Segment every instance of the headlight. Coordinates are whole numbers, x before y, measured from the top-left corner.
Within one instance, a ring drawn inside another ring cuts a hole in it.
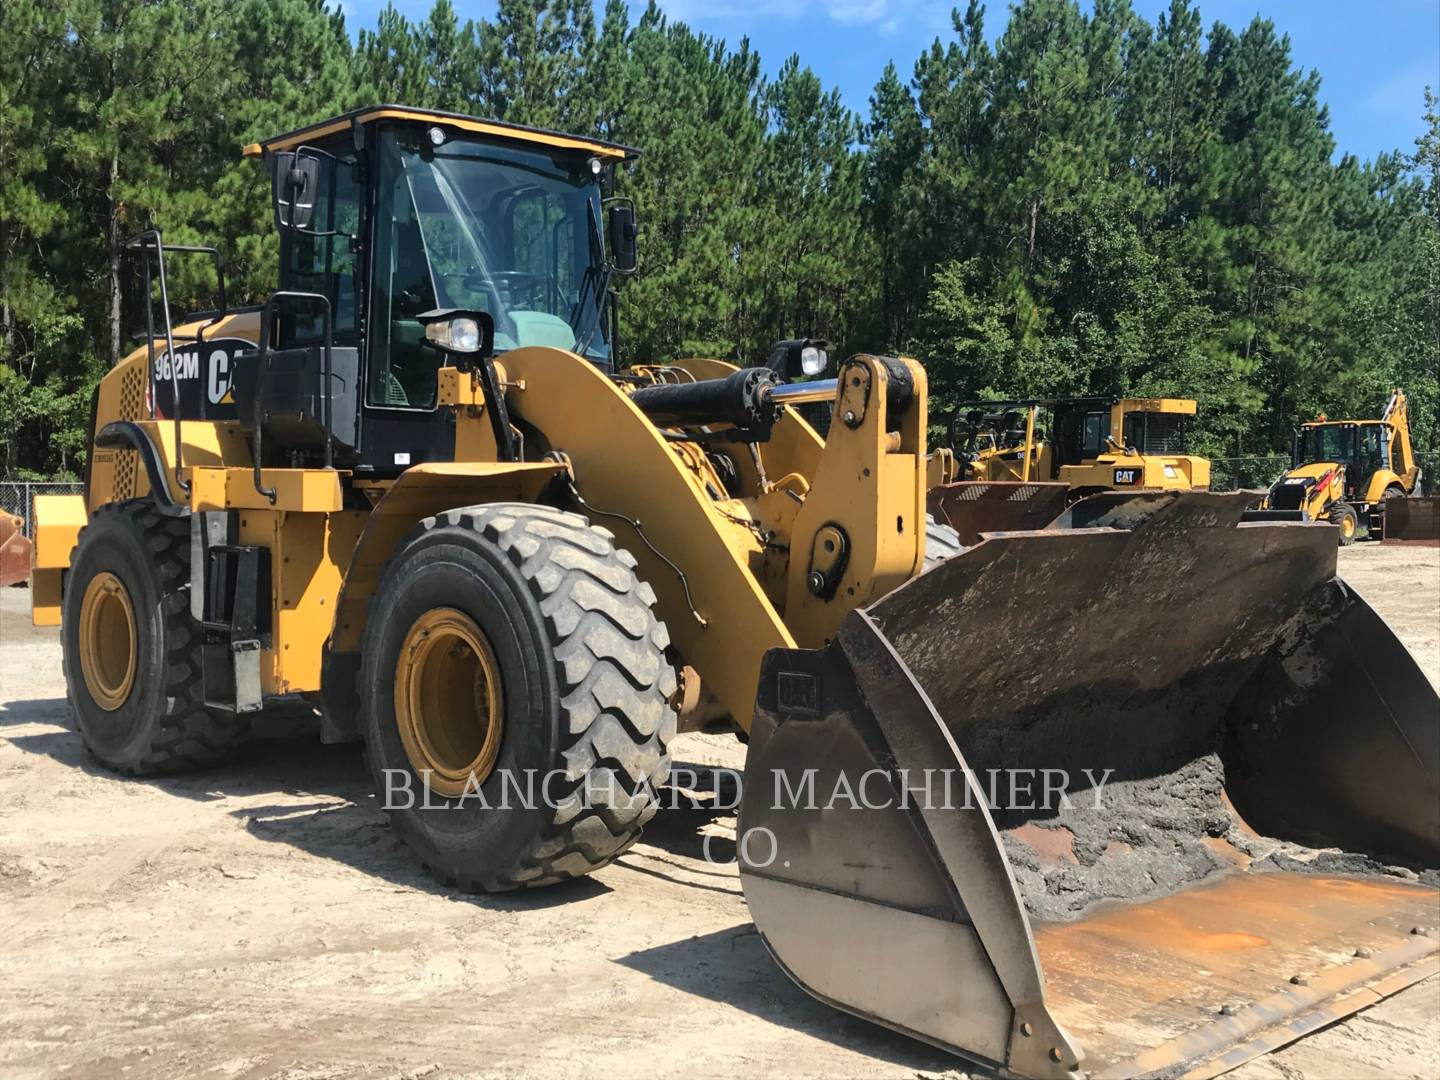
[[[806,346],[801,353],[801,368],[804,375],[811,376],[823,373],[826,369],[828,362],[827,350],[814,346]]]
[[[477,321],[471,317],[460,316],[429,323],[425,327],[425,335],[428,341],[447,351],[461,353],[473,353],[479,351],[482,345],[482,336]]]

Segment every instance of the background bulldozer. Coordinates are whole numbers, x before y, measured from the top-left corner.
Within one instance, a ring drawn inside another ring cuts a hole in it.
[[[1187,426],[1196,411],[1196,402],[1186,398],[1088,398],[981,400],[958,403],[950,428],[950,443],[960,468],[959,480],[998,482],[1062,482],[1078,497],[1106,490],[1208,490],[1210,477],[1209,460],[1187,453]]]
[[[551,884],[601,868],[625,850],[654,811],[676,730],[734,727],[750,740],[739,843],[742,880],[757,925],[780,965],[823,1000],[1023,1076],[1152,1072],[1221,1054],[1250,1056],[1432,971],[1436,894],[1419,873],[1438,864],[1436,697],[1394,635],[1335,574],[1329,536],[1285,524],[1240,525],[1241,501],[1197,492],[1116,494],[1077,502],[1050,528],[983,538],[970,548],[925,517],[927,378],[915,361],[856,354],[829,381],[790,383],[825,366],[813,343],[798,339],[758,368],[695,359],[655,368],[618,364],[612,280],[635,266],[634,211],[606,199],[608,173],[635,151],[594,140],[387,105],[363,110],[249,147],[272,171],[282,286],[259,310],[227,309],[219,254],[137,236],[148,301],[146,343],[100,382],[84,496],[37,499],[33,619],[61,627],[69,697],[84,741],[106,766],[140,775],[215,761],[267,705],[299,694],[319,707],[325,740],[360,738],[396,829],[440,879],[482,891]],[[171,325],[166,257],[212,257],[223,282],[218,309]],[[828,401],[832,420],[823,442],[792,406]],[[1002,786],[1040,775],[1046,798],[993,797]]]
[[[1328,420],[1323,418],[1304,424],[1295,436],[1291,469],[1275,482],[1260,505],[1245,518],[1252,521],[1328,521],[1338,527],[1340,544],[1349,545],[1364,531],[1377,537],[1385,535],[1386,509],[1392,502],[1416,495],[1421,473],[1411,447],[1406,396],[1398,389],[1394,390],[1379,420]]]

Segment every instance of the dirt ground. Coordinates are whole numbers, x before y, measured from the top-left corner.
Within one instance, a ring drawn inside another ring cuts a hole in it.
[[[959,1077],[956,1059],[818,1004],[788,981],[766,954],[747,915],[735,867],[706,863],[702,847],[722,861],[733,855],[734,816],[682,811],[664,812],[620,863],[571,888],[499,897],[461,897],[433,884],[392,834],[369,789],[358,748],[321,746],[303,717],[275,722],[225,767],[178,779],[131,781],[110,776],[87,759],[64,702],[57,633],[30,628],[25,590],[0,590],[0,1073],[6,1076],[279,1078],[605,1075]],[[1251,1080],[1440,1076],[1440,978],[1433,978],[1231,1075]],[[1363,544],[1341,552],[1341,570],[1405,639],[1431,680],[1440,683],[1440,549]],[[739,764],[735,743],[685,736],[675,750],[683,761]]]

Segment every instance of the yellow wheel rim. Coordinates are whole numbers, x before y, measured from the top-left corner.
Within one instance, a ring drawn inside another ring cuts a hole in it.
[[[418,617],[407,632],[397,663],[394,702],[400,737],[411,765],[433,791],[445,797],[458,797],[482,783],[491,773],[499,754],[504,724],[503,688],[498,663],[486,637],[472,618],[453,608],[435,608]]]
[[[1356,531],[1356,524],[1354,519],[1348,515],[1343,517],[1341,524],[1342,535],[1347,539],[1352,538]]]
[[[94,702],[106,711],[115,711],[127,700],[134,683],[138,659],[138,643],[134,611],[128,592],[120,579],[110,572],[101,572],[93,577],[87,586],[82,600],[79,631],[79,650],[82,673],[87,688]]]

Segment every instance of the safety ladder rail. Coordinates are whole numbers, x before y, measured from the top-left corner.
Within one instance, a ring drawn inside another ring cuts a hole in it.
[[[253,359],[256,366],[252,412],[253,462],[253,480],[256,491],[273,504],[277,501],[277,489],[264,485],[262,471],[263,422],[266,418],[264,406],[264,387],[271,363],[273,322],[275,314],[282,302],[291,301],[318,303],[323,313],[323,346],[319,396],[324,445],[324,468],[333,469],[333,451],[331,406],[333,330],[333,308],[329,297],[324,294],[304,291],[281,290],[271,294],[262,308],[259,341],[255,353],[241,354]]]
[[[155,356],[155,323],[152,296],[152,276],[151,255],[153,250],[164,322],[166,353],[170,363],[174,444],[174,481],[177,488],[188,496],[191,486],[182,478],[183,456],[179,377],[174,348],[175,338],[170,310],[164,253],[203,254],[213,257],[217,276],[218,308],[211,318],[199,328],[193,340],[202,344],[204,330],[217,324],[227,313],[227,307],[223,257],[219,250],[211,246],[165,244],[158,227],[141,231],[125,243],[126,250],[141,252],[143,271],[146,322],[148,379],[152,412],[158,401]]]

